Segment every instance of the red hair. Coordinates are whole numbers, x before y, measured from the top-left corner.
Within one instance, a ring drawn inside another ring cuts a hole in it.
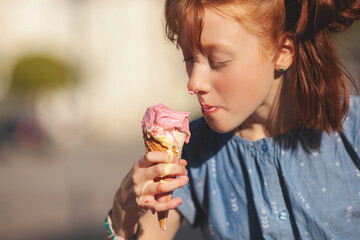
[[[178,45],[181,41],[192,49],[202,51],[201,38],[205,8],[212,8],[235,19],[244,25],[247,29],[263,39],[264,49],[277,49],[281,35],[287,32],[295,36],[295,60],[293,66],[294,79],[292,83],[295,102],[300,124],[305,128],[317,130],[323,130],[327,132],[341,130],[343,121],[348,112],[349,100],[349,91],[346,79],[352,79],[338,59],[332,42],[330,33],[344,31],[356,20],[360,18],[360,0],[355,0],[167,0],[165,4],[165,29],[168,39]]]

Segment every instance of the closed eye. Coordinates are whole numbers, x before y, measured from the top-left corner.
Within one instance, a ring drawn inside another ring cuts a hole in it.
[[[226,64],[230,61],[216,62],[211,59],[209,59],[209,63],[210,67],[214,70],[220,70],[222,68],[226,66]]]

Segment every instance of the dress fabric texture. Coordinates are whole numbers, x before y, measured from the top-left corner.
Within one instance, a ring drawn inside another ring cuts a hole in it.
[[[191,138],[189,144],[185,145],[182,158],[187,159],[190,182],[186,186],[175,191],[173,197],[181,197],[184,201],[177,209],[192,226],[200,226],[206,239],[349,239],[360,239],[360,101],[360,97],[351,96],[349,113],[343,125],[343,131],[339,133],[316,132],[297,128],[274,138],[267,138],[256,141],[249,141],[231,133],[220,134],[211,130],[202,118],[191,123]]]

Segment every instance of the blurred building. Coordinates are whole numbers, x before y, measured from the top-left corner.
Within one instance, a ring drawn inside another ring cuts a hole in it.
[[[187,79],[180,52],[165,39],[163,28],[163,1],[153,0],[138,0],[134,1],[118,0],[0,0],[0,28],[2,37],[0,41],[0,65],[3,73],[1,77],[1,95],[5,95],[11,74],[11,69],[18,59],[25,54],[47,54],[63,60],[78,70],[82,81],[76,88],[65,88],[54,93],[42,96],[36,101],[37,114],[53,139],[60,144],[66,141],[80,141],[94,139],[116,143],[141,137],[140,128],[140,120],[147,106],[161,102],[175,109],[186,111],[194,111],[198,108],[195,98],[187,95],[186,83]]]

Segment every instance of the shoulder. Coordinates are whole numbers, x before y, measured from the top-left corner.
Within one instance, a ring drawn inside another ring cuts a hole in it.
[[[360,120],[360,96],[351,96],[350,98],[349,105],[349,109],[347,117],[345,122],[344,123],[344,129],[351,130],[359,130]],[[359,133],[359,131],[356,132]]]
[[[355,117],[359,118],[360,114],[360,96],[350,96],[349,106],[349,110],[348,115],[350,117]]]
[[[360,142],[360,96],[351,96],[350,98],[348,115],[343,125],[343,132],[352,145],[357,146],[359,146]]]

